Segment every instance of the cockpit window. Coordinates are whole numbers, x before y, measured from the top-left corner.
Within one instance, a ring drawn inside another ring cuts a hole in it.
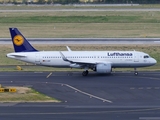
[[[145,55],[144,58],[149,58],[149,56],[147,55]]]

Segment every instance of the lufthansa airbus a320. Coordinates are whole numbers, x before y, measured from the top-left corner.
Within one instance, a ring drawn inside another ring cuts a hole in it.
[[[14,48],[15,52],[13,53],[9,53],[8,52],[7,57],[26,62],[31,63],[38,65],[51,67],[55,67],[68,68],[68,67],[72,68],[76,68],[85,69],[82,73],[83,76],[87,76],[89,72],[87,71],[90,69],[98,73],[104,73],[108,74],[112,72],[112,68],[134,68],[134,75],[138,75],[136,68],[142,67],[146,67],[154,65],[158,62],[157,61],[146,53],[138,51],[73,51],[68,47],[67,46],[68,51],[39,51],[34,48],[20,32],[17,28],[9,28]]]

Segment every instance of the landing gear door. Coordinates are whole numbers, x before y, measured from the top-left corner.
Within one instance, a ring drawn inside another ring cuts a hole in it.
[[[136,52],[134,52],[134,62],[139,62],[139,54]]]
[[[40,55],[41,54],[37,53],[35,55],[35,64],[40,64]]]

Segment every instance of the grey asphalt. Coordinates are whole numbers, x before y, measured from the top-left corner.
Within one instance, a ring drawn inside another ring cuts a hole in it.
[[[70,120],[80,120],[84,119],[91,120],[98,120],[96,119],[105,120],[107,119],[112,120],[128,120],[151,119],[156,119],[160,118],[160,72],[139,72],[139,76],[134,76],[132,72],[114,72],[110,75],[102,75],[96,74],[92,72],[86,77],[81,76],[81,72],[54,72],[50,77],[46,78],[50,72],[0,72],[0,83],[5,86],[11,85],[22,86],[28,86],[32,87],[38,91],[47,95],[58,99],[62,101],[61,103],[0,103],[0,118],[3,118],[3,120],[36,120],[34,119],[43,120],[50,119],[63,120],[61,119]]]
[[[62,45],[67,44],[65,45],[70,44],[160,44],[160,38],[27,38],[31,44],[64,44]],[[12,38],[0,38],[0,44],[12,44],[11,39]]]
[[[160,11],[160,9],[158,8],[121,8],[123,9],[116,8],[118,9],[114,8],[104,8],[106,9],[102,8],[96,8],[92,9],[88,8],[90,9],[87,9],[83,8],[85,9],[78,8],[76,9],[43,9],[43,10],[41,9],[37,10],[39,9],[35,10],[30,9],[32,10],[0,10],[0,12],[61,12],[59,11],[64,12],[74,12],[72,11],[77,12],[85,12],[89,11],[87,12],[98,11],[114,11],[112,12],[119,11],[117,12],[122,11],[133,12],[133,11],[137,12],[140,11],[146,12],[153,11]]]

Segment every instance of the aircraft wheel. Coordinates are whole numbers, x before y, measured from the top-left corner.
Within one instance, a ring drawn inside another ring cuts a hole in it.
[[[134,75],[137,76],[138,74],[138,72],[135,72]]]
[[[84,71],[82,73],[83,76],[87,76],[88,74],[88,70]]]

